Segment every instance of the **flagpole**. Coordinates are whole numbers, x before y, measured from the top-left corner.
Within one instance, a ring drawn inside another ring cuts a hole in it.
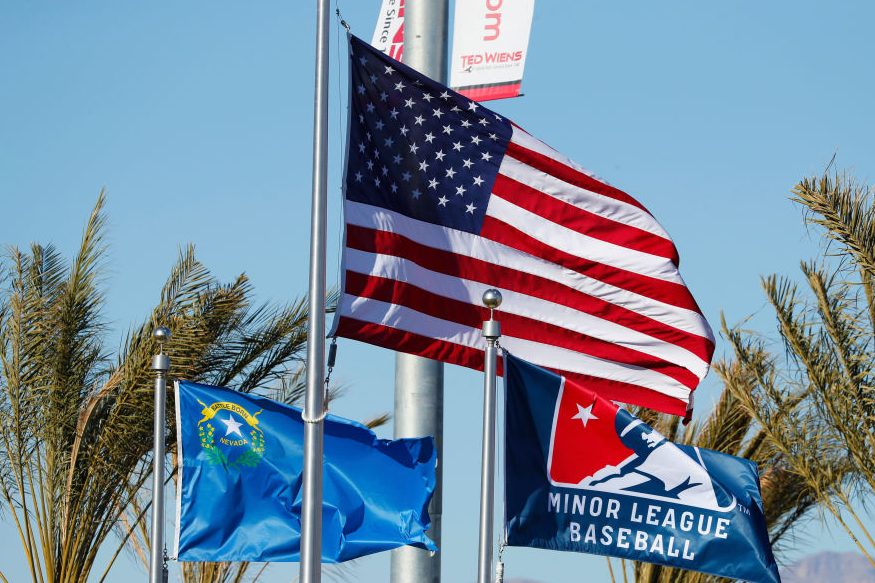
[[[153,473],[150,548],[150,583],[166,583],[166,567],[164,563],[164,477],[165,441],[166,377],[170,367],[170,358],[164,354],[163,344],[171,338],[171,331],[165,327],[157,327],[152,335],[159,342],[159,354],[153,356],[151,368],[155,373],[153,436]]]
[[[328,91],[329,0],[317,0],[316,60],[313,147],[310,259],[308,311],[308,333],[306,395],[303,418],[305,422],[303,483],[301,516],[300,581],[304,583],[321,583],[321,571],[323,444],[325,332],[325,298],[327,198]]]
[[[490,310],[490,319],[482,323],[482,334],[486,341],[484,373],[484,396],[480,509],[480,530],[478,556],[478,583],[491,583],[493,546],[495,450],[496,402],[497,342],[501,334],[500,322],[494,320],[494,311],[501,305],[502,296],[498,289],[490,289],[483,293],[482,303]]]

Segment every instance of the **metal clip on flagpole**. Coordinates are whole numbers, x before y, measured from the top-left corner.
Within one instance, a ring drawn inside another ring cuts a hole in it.
[[[490,289],[483,293],[483,303],[490,311],[490,319],[483,322],[482,333],[486,341],[484,376],[484,399],[483,422],[480,516],[480,527],[477,583],[490,583],[492,577],[494,501],[495,430],[497,354],[497,342],[501,334],[500,323],[494,319],[494,312],[501,304],[503,295],[496,289]]]
[[[171,331],[165,327],[157,327],[152,335],[159,342],[159,353],[153,357],[151,367],[155,374],[153,444],[153,473],[150,562],[150,583],[167,583],[167,570],[164,555],[164,481],[166,384],[170,363],[169,357],[164,354],[164,343],[171,338]]]

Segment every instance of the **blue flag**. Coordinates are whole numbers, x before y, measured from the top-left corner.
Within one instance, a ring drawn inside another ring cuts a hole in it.
[[[506,417],[506,528],[508,545],[593,553],[683,568],[756,583],[780,583],[765,523],[756,465],[750,461],[714,451],[674,444],[627,411],[570,380],[505,353]]]
[[[304,426],[299,408],[224,388],[181,381],[176,384],[176,408],[180,480],[177,498],[177,556],[180,561],[299,561],[300,547]],[[377,439],[373,432],[361,424],[330,415],[324,421],[324,466],[322,527],[322,560],[328,563],[339,562],[407,545],[436,551],[436,546],[426,535],[430,520],[426,509],[435,487],[436,452],[432,437],[389,441]]]

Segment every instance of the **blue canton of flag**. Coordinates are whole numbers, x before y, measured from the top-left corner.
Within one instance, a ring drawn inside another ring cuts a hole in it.
[[[177,494],[177,555],[180,561],[299,561],[300,525],[304,427],[300,409],[274,401],[223,388],[182,381],[176,384],[176,407],[179,471]],[[322,560],[331,564],[406,545],[435,550],[436,546],[425,534],[429,526],[427,506],[435,488],[436,453],[432,438],[380,440],[364,425],[330,415],[324,420],[324,465],[322,531]]]
[[[767,533],[756,465],[749,461],[710,450],[674,444],[633,415],[574,382],[505,353],[506,421],[506,528],[508,545],[600,554],[688,569],[755,583],[781,583]]]
[[[371,51],[356,49],[363,42],[352,36],[350,42],[359,65],[351,70],[352,90],[348,164],[346,178],[348,199],[395,211],[415,219],[472,233],[480,232],[490,194],[503,155],[511,136],[511,124],[504,118],[422,76],[413,77],[383,60],[377,60]]]

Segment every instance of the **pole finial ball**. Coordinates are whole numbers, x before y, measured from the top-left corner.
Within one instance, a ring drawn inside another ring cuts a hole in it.
[[[501,305],[502,301],[502,295],[499,290],[492,288],[485,291],[482,297],[483,304],[490,309],[497,309]]]
[[[156,328],[153,333],[153,337],[159,342],[164,342],[169,341],[172,335],[170,329],[166,327],[161,326]]]

